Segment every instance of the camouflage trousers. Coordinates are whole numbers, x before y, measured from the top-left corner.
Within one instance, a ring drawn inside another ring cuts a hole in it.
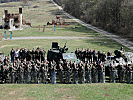
[[[56,72],[54,71],[52,72],[51,73],[51,82],[52,84],[56,84]]]
[[[116,76],[116,72],[115,71],[111,71],[110,74],[110,82],[115,83],[116,81],[115,80]]]
[[[85,76],[87,84],[88,83],[92,83],[91,76],[91,72],[86,71]]]
[[[71,73],[72,72],[68,71],[64,73],[67,73],[65,75],[66,79],[66,83],[68,83],[68,85],[71,81]]]
[[[73,73],[73,83],[78,84],[78,73],[79,72],[75,71]]]
[[[132,74],[133,73],[129,72],[127,74],[127,83],[131,83],[132,79]]]
[[[18,73],[18,83],[23,83],[24,81],[24,74],[22,73]]]
[[[105,83],[105,72],[100,71],[100,75],[99,73],[100,77],[100,83]]]

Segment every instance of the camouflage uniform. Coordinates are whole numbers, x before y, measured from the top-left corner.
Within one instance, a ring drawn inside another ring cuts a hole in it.
[[[110,71],[110,82],[115,83],[116,81],[115,80],[117,72],[116,74],[116,68],[111,64],[109,69]]]
[[[31,81],[31,66],[28,64],[25,69],[25,79],[26,83],[30,83]]]
[[[38,71],[39,71],[37,67],[37,64],[35,64],[33,69],[33,73],[32,76],[33,74],[33,79],[34,83],[38,83],[38,79],[37,74],[38,76]]]
[[[104,67],[100,62],[99,69],[100,81],[101,83],[105,83],[105,68]]]
[[[51,80],[52,84],[56,84],[56,64],[53,60],[53,63],[51,65]]]
[[[41,84],[42,83],[43,83],[47,84],[48,82],[47,83],[48,75],[48,67],[47,63],[44,63],[41,68],[40,71]]]
[[[71,69],[69,64],[67,64],[66,73],[65,71],[66,75],[65,73],[66,80],[66,82],[67,84],[71,83]]]
[[[130,65],[128,65],[127,70],[127,83],[131,83],[132,79],[132,69]]]
[[[63,71],[64,73],[63,68],[61,65],[61,64],[59,64],[59,70],[58,71],[60,83],[63,83],[63,73],[64,75]]]
[[[85,74],[86,82],[88,83],[92,83],[91,76],[91,68],[88,62],[85,66]]]
[[[23,83],[24,81],[24,70],[21,64],[17,70],[18,80],[19,83]]]
[[[16,70],[13,66],[13,63],[9,68],[9,75],[10,83],[15,83],[16,81]]]
[[[98,69],[97,69],[95,64],[93,64],[92,69],[92,75],[93,83],[98,83]]]
[[[78,69],[76,63],[74,63],[73,74],[73,83],[78,84]]]
[[[126,70],[124,66],[122,65],[120,68],[120,73],[119,78],[120,76],[120,82],[123,83],[125,79],[125,74]]]

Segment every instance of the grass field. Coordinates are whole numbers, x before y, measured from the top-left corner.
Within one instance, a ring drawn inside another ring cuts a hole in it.
[[[119,83],[114,84],[110,84],[108,83],[104,84],[98,83],[100,84],[80,84],[76,85],[72,84],[62,84],[50,85],[52,84],[46,85],[42,84],[38,84],[24,85],[26,84],[14,85],[10,84],[0,85],[0,91],[1,89],[0,98],[1,96],[0,100],[9,100],[10,97],[10,100],[132,100],[133,97],[132,92],[133,94],[133,89],[132,85],[128,84],[117,84]]]
[[[5,53],[7,56],[10,52],[11,48],[16,48],[14,49],[21,48],[25,48],[29,49],[38,48],[36,47],[40,46],[40,48],[45,48],[46,52],[47,51],[51,48],[52,44],[52,42],[58,42],[61,47],[63,47],[66,42],[67,42],[67,47],[68,47],[70,52],[74,52],[76,49],[77,48],[81,48],[79,49],[85,48],[85,49],[89,48],[93,50],[94,49],[103,51],[108,52],[108,50],[111,50],[112,54],[115,49],[119,49],[122,45],[113,41],[114,40],[106,39],[94,39],[96,40],[90,39],[91,40],[82,39],[74,40],[76,39],[72,40],[62,40],[56,39],[58,40],[16,40],[6,41],[0,42],[1,48],[0,46],[0,51]],[[125,47],[125,50],[127,51],[131,50]]]

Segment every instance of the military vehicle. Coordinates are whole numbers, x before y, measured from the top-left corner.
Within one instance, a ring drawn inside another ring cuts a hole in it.
[[[106,76],[109,76],[109,69],[107,69],[111,66],[109,65],[112,64],[117,68],[117,67],[119,64],[122,65],[130,64],[133,65],[133,52],[132,51],[130,52],[125,52],[121,50],[115,50],[114,52],[115,56],[112,56],[108,57],[108,59],[104,62],[103,63],[105,67],[106,71]]]
[[[64,62],[65,59],[68,61],[72,60],[70,61],[74,62],[75,61],[77,63],[81,62],[79,61],[81,60],[77,59],[76,55],[74,54],[76,53],[68,52],[68,48],[66,46],[66,42],[63,48],[59,47],[57,42],[54,42],[52,43],[52,47],[49,51],[48,49],[47,60],[49,61],[53,61],[53,60],[58,63],[58,62],[61,58]]]

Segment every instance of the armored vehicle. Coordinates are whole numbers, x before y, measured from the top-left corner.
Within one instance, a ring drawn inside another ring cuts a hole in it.
[[[59,47],[57,42],[53,42],[52,45],[52,47],[49,51],[48,49],[47,60],[49,61],[53,61],[53,60],[58,63],[58,62],[61,58],[64,62],[64,60],[70,61],[70,59],[73,63],[75,61],[77,63],[81,62],[79,61],[81,60],[77,59],[76,55],[74,54],[76,53],[68,52],[68,48],[66,46],[66,42],[63,48]]]
[[[132,51],[130,52],[125,52],[121,50],[115,50],[114,52],[115,56],[112,56],[108,57],[108,59],[103,63],[105,67],[106,71],[106,75],[108,76],[109,74],[109,70],[108,69],[110,66],[110,64],[113,64],[117,69],[119,64],[122,65],[130,64],[133,65],[133,52]]]

